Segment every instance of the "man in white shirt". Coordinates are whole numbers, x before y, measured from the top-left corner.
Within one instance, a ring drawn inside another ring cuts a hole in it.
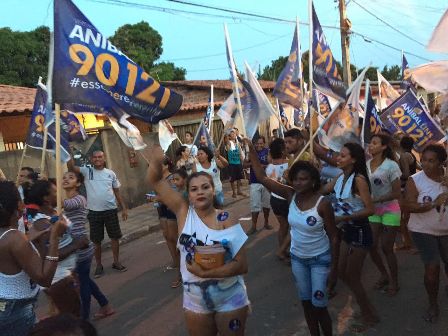
[[[190,156],[196,157],[198,149],[196,145],[193,143],[194,139],[194,137],[192,133],[188,131],[186,131],[185,136],[185,142],[186,143],[182,144],[188,148],[190,152]]]
[[[91,162],[94,168],[88,167],[76,167],[72,158],[67,164],[68,169],[73,172],[82,174],[84,177],[84,183],[87,194],[87,207],[89,211],[88,218],[90,226],[90,239],[95,245],[95,250],[96,268],[94,276],[97,278],[104,274],[104,270],[101,261],[101,243],[104,238],[104,226],[111,241],[111,245],[114,261],[112,265],[113,269],[123,272],[128,269],[119,262],[119,240],[122,236],[117,213],[117,201],[122,210],[122,219],[127,221],[127,209],[121,197],[119,189],[120,183],[116,175],[112,170],[105,168],[105,157],[103,151],[94,151],[91,157]]]

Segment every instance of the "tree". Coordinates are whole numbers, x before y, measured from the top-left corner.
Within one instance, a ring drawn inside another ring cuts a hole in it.
[[[143,21],[136,24],[127,24],[118,28],[118,29],[110,39],[111,42],[131,59],[142,67],[148,72],[153,66],[155,61],[159,58],[163,51],[162,44],[162,36],[146,22]]]
[[[397,81],[401,80],[401,67],[398,65],[394,65],[389,68],[386,64],[381,72],[384,77],[389,81]]]
[[[277,59],[272,61],[271,65],[265,66],[262,72],[258,77],[259,80],[265,80],[276,81],[281,72],[285,66],[288,59],[289,58],[285,56],[281,56]]]
[[[156,64],[155,63],[160,57],[163,51],[161,35],[146,22],[143,21],[136,24],[127,24],[118,28],[110,40],[116,47],[122,51],[131,59],[138,64],[153,77],[160,80],[185,80],[186,69],[182,68],[177,68],[172,62],[163,62]]]
[[[23,32],[13,31],[9,28],[0,28],[0,83],[5,84],[30,87],[35,87],[39,76],[46,77],[48,64],[48,50],[50,39],[50,32],[48,27],[41,26],[30,32]]]
[[[157,64],[151,69],[149,74],[154,78],[160,81],[185,80],[186,69],[180,67],[176,67],[172,62],[162,62]]]

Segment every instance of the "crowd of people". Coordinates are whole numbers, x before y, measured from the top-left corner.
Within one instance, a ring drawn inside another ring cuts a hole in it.
[[[172,262],[166,267],[175,271],[170,287],[183,287],[183,305],[188,333],[194,335],[244,335],[250,304],[243,275],[249,270],[245,246],[249,236],[258,233],[259,213],[263,213],[263,230],[273,230],[269,217],[271,209],[278,223],[276,257],[291,268],[310,335],[333,335],[332,319],[327,308],[337,291],[339,278],[351,290],[361,312],[351,327],[354,332],[365,331],[380,321],[380,311],[373,305],[362,279],[364,261],[369,254],[379,274],[374,288],[393,298],[400,290],[400,270],[395,251],[404,249],[419,254],[424,266],[424,282],[429,305],[423,317],[427,322],[436,322],[439,313],[438,294],[441,259],[448,272],[448,199],[447,150],[442,144],[429,144],[417,158],[413,151],[413,139],[406,135],[375,134],[365,148],[356,143],[345,143],[338,153],[313,143],[313,153],[307,149],[308,135],[306,130],[290,128],[280,138],[276,132],[270,140],[257,134],[252,141],[239,134],[237,128],[225,131],[222,149],[194,145],[191,132],[186,135],[185,143],[177,149],[175,161],[156,146],[152,146],[147,176],[150,191],[146,198],[156,209]],[[106,167],[104,153],[96,151],[91,155],[91,167],[78,167],[72,159],[63,178],[63,213],[56,213],[57,191],[54,179],[40,177],[31,167],[22,167],[15,184],[2,176],[0,186],[0,335],[40,334],[43,327],[74,316],[80,321],[90,321],[91,296],[96,299],[100,307],[92,318],[104,318],[114,314],[115,310],[90,275],[92,260],[95,259],[94,279],[105,275],[101,247],[105,229],[111,241],[114,271],[124,272],[128,269],[121,263],[119,249],[122,235],[118,213],[120,207],[123,222],[129,214],[120,193],[120,183],[115,173]],[[244,197],[243,180],[249,180],[251,227],[245,232],[240,222],[240,215],[226,208],[221,172],[228,174],[232,198]],[[49,300],[49,318],[37,324],[34,308],[41,287]],[[70,322],[76,327],[95,331],[89,323],[78,322]]]

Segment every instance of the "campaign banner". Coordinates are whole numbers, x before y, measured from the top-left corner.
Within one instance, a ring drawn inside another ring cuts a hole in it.
[[[312,101],[314,109],[319,112],[320,115],[324,118],[328,117],[332,109],[330,103],[330,102],[327,96],[321,92],[315,89],[313,89]]]
[[[367,93],[365,109],[365,116],[362,133],[362,137],[363,143],[369,144],[371,139],[373,135],[381,133],[383,126],[376,106],[371,93],[370,86]]]
[[[381,71],[377,70],[378,84],[379,104],[380,110],[384,110],[385,109],[400,96],[399,92],[396,90],[394,88],[384,77],[380,72]]]
[[[327,42],[319,21],[313,5],[312,12],[313,33],[312,52],[313,74],[313,81],[319,90],[325,94],[333,97],[341,101],[345,101],[346,97],[346,87],[338,72],[335,59]]]
[[[225,128],[229,124],[233,124],[233,121],[237,112],[237,109],[233,92],[225,101],[220,108],[217,113],[217,114],[221,119]]]
[[[198,129],[195,137],[193,143],[197,148],[198,148],[202,146],[208,147],[213,153],[215,150],[215,145],[206,126],[202,121]]]
[[[70,0],[56,0],[54,4],[54,56],[52,97],[54,102],[60,104],[67,103],[82,104],[98,106],[107,110],[121,109],[131,116],[149,123],[156,123],[175,114],[179,110],[182,103],[182,96],[162,86],[150,76],[139,66],[119,50],[102,34],[98,30]]]
[[[286,64],[279,76],[273,92],[274,96],[278,98],[280,102],[288,104],[298,109],[302,108],[303,95],[301,82],[302,80],[301,54],[299,38],[299,26],[296,24],[294,35],[288,59]]]
[[[27,136],[26,140],[26,144],[30,147],[38,149],[42,149],[44,140],[45,121],[46,111],[48,96],[46,91],[39,86],[38,85],[37,89],[32,112]],[[47,149],[52,149],[51,144],[47,143]]]
[[[381,120],[385,128],[392,134],[398,132],[402,132],[413,138],[415,142],[414,147],[416,151],[421,152],[426,145],[432,142],[437,142],[444,140],[445,136],[444,132],[426,111],[412,90],[409,89],[404,93],[385,110],[383,112],[381,116]]]
[[[412,87],[410,68],[407,60],[404,54],[402,54],[402,81],[400,85],[400,88],[404,90],[405,90],[409,87]]]
[[[214,114],[213,107],[212,95],[210,95],[206,112],[204,116],[203,121],[205,125],[208,128],[209,132],[212,126],[213,118]]]
[[[177,135],[174,130],[174,129],[167,119],[159,121],[158,127],[158,131],[159,143],[162,148],[164,152],[166,152],[173,141],[177,139]]]

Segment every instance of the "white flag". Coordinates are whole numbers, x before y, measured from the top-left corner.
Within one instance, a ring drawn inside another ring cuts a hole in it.
[[[130,117],[125,112],[118,122],[114,117],[108,116],[111,124],[126,146],[134,149],[135,150],[140,150],[144,149],[147,145],[145,144],[138,128],[126,119]]]
[[[177,134],[175,133],[173,128],[169,122],[167,122],[169,121],[165,119],[158,122],[158,129],[159,143],[162,148],[164,152],[166,152],[173,141],[177,138]]]
[[[225,127],[230,121],[231,121],[235,114],[237,108],[234,97],[233,92],[225,101],[217,113],[217,114],[221,119]]]
[[[443,53],[448,53],[448,11],[447,9],[433,32],[431,39],[427,46],[427,50],[432,52]]]
[[[430,92],[435,92],[448,93],[448,61],[436,61],[430,63],[424,64],[410,70],[411,78],[426,90]]]
[[[378,83],[378,89],[379,99],[378,103],[380,110],[382,110],[386,108],[394,101],[400,96],[399,92],[393,88],[393,87],[384,77],[377,69]]]

